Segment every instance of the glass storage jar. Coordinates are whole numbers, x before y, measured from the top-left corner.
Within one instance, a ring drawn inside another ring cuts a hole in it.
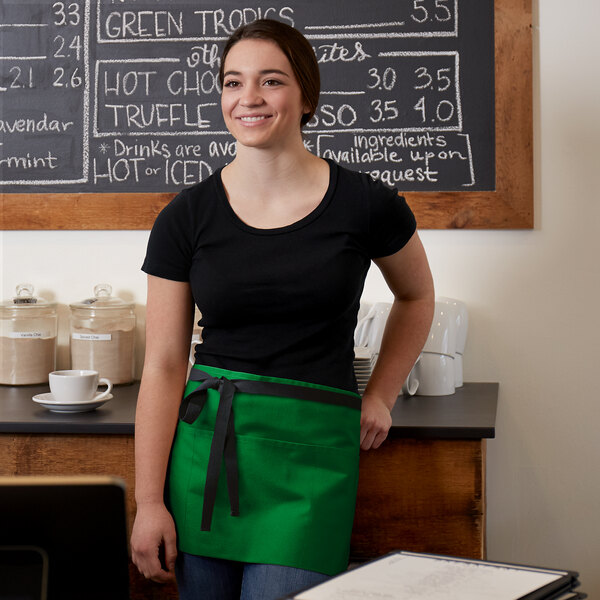
[[[94,297],[70,305],[71,312],[70,321],[70,352],[72,369],[90,369],[98,371],[100,376],[108,379],[114,384],[131,383],[134,379],[134,352],[136,319],[134,311],[134,304],[112,296],[112,287],[107,284],[99,284],[94,287]]]
[[[48,376],[56,367],[57,322],[56,303],[34,296],[34,286],[26,283],[16,286],[16,296],[0,304],[0,384],[9,385],[28,385],[48,382]]]

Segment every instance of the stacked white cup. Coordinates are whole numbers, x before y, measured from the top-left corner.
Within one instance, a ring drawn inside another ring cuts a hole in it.
[[[354,335],[356,346],[367,347],[371,350],[372,354],[378,354],[380,350],[383,334],[387,319],[391,310],[392,304],[387,302],[378,302],[371,305],[366,315],[358,320]]]
[[[425,396],[440,396],[454,394],[456,386],[455,360],[457,345],[457,326],[455,312],[446,302],[436,299],[434,317],[427,340],[423,348],[420,359],[415,366],[419,382],[418,393]]]
[[[386,302],[378,302],[371,305],[361,305],[358,322],[354,334],[355,342],[355,346],[366,348],[375,360],[378,356],[380,351],[384,329],[392,307],[392,303]],[[416,365],[420,359],[419,355],[415,364],[411,370],[402,387],[401,393],[405,396],[411,396],[415,394],[419,387],[419,381],[416,375]]]
[[[466,304],[456,299],[444,297],[439,297],[437,301],[446,304],[447,309],[456,323],[456,349],[454,357],[455,377],[455,388],[463,387],[463,357],[465,349],[468,330],[468,313]]]

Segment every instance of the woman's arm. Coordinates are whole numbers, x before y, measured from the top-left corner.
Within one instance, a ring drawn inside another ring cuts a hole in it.
[[[137,509],[131,540],[132,559],[144,577],[164,582],[174,579],[173,569],[176,556],[176,537],[174,523],[164,504],[164,487],[169,456],[178,416],[178,410],[185,385],[190,347],[193,316],[193,305],[189,284],[149,276],[146,324],[146,353],[136,412],[135,433],[135,457],[136,479],[135,494]],[[166,571],[162,568],[159,558],[159,547],[164,544]]]
[[[363,396],[361,422],[361,449],[366,450],[379,447],[386,438],[391,424],[390,412],[394,405],[404,382],[424,345],[431,326],[435,302],[433,282],[426,255],[417,233],[415,233],[404,247],[393,255],[375,260],[394,296],[394,301],[386,323],[378,359]]]

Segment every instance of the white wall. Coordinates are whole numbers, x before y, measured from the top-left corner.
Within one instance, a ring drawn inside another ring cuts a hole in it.
[[[488,558],[580,570],[583,590],[593,597],[600,594],[600,576],[597,566],[600,543],[600,475],[596,466],[600,457],[600,395],[597,390],[600,324],[597,302],[600,297],[600,235],[600,190],[599,47],[595,41],[600,15],[599,0],[577,0],[571,4],[560,0],[534,0],[534,75],[535,229],[531,231],[422,231],[422,237],[431,262],[438,294],[464,300],[470,309],[470,329],[465,358],[465,380],[501,382],[495,440],[488,442]],[[139,270],[148,232],[3,232],[1,298],[12,296],[17,282],[32,281],[40,294],[64,304],[91,296],[93,285],[108,280],[118,295],[144,305],[146,280]],[[366,285],[365,300],[388,299],[383,279],[372,271]],[[66,337],[63,333],[61,361],[66,361]]]

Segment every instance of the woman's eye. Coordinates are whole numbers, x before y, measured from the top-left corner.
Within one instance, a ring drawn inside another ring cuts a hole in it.
[[[281,83],[277,80],[272,79],[265,81],[265,85],[270,86],[276,86],[280,84]]]
[[[238,86],[239,84],[239,82],[232,80],[228,81],[227,80],[224,84],[224,88],[225,87],[233,88]]]

